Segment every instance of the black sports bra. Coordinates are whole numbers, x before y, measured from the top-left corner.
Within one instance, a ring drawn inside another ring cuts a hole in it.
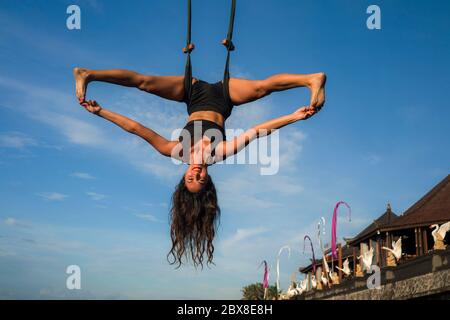
[[[208,120],[194,120],[187,123],[180,134],[179,141],[182,142],[189,141],[191,146],[205,135],[210,139],[212,143],[218,143],[226,140],[225,129],[216,123]]]
[[[209,138],[211,142],[211,157],[215,158],[215,149],[220,142],[226,141],[225,129],[216,123],[208,120],[194,120],[187,123],[181,132],[178,140],[182,145],[182,160],[187,163],[189,162],[189,159],[191,147],[205,136]]]

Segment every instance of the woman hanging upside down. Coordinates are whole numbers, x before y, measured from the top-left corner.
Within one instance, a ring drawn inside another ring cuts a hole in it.
[[[171,218],[171,233],[172,247],[168,255],[174,259],[171,263],[181,265],[183,256],[190,258],[195,266],[203,264],[203,256],[206,250],[207,264],[212,263],[214,250],[213,241],[220,213],[214,184],[208,173],[208,166],[235,154],[244,148],[253,140],[271,133],[272,131],[301,120],[306,120],[320,110],[325,101],[325,88],[326,77],[324,73],[310,74],[278,74],[263,80],[250,80],[234,78],[229,79],[228,90],[224,90],[224,81],[211,84],[193,77],[191,90],[187,90],[186,76],[157,76],[143,75],[127,70],[92,70],[81,68],[75,68],[76,92],[80,104],[88,111],[112,122],[123,129],[144,139],[163,155],[181,160],[189,165],[172,195]],[[87,84],[94,81],[107,82],[128,87],[134,87],[166,99],[186,103],[189,117],[180,137],[177,141],[169,141],[151,129],[126,117],[101,107],[96,101],[86,99]],[[227,142],[225,135],[225,122],[231,114],[233,107],[245,104],[262,98],[274,92],[306,86],[311,92],[310,105],[299,109],[291,113],[254,126],[243,134]]]

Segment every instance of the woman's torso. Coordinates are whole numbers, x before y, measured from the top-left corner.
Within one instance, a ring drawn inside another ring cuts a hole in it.
[[[205,120],[213,122],[223,128],[225,127],[225,120],[223,116],[219,113],[214,111],[196,111],[189,115],[189,116],[186,123],[197,120]]]
[[[189,116],[186,125],[183,129],[181,134],[179,140],[183,146],[183,154],[187,156],[186,152],[188,151],[190,155],[198,149],[198,145],[211,154],[205,156],[210,159],[214,159],[216,147],[222,142],[226,140],[225,131],[225,121],[231,114],[233,106],[229,97],[228,92],[224,89],[223,82],[219,82],[211,84],[201,80],[194,80],[190,97],[185,99]],[[194,136],[194,123],[196,133]],[[183,156],[185,163],[187,159]]]

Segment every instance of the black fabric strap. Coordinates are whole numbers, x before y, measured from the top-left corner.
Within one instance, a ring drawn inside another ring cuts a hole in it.
[[[183,52],[187,54],[186,64],[185,69],[184,85],[185,91],[185,100],[190,102],[192,87],[192,67],[190,54],[194,48],[193,44],[191,42],[191,0],[188,0],[188,8],[187,31],[187,35],[186,46],[183,50]]]
[[[235,50],[234,43],[233,45],[232,39],[233,35],[234,23],[236,7],[236,0],[232,0],[230,16],[228,31],[227,37],[224,43],[222,43],[226,46],[227,50],[227,55],[224,73],[223,83],[224,85],[224,92],[225,98],[226,96],[229,101],[231,104],[231,100],[229,94],[229,87],[230,71],[229,73],[230,63],[231,51]]]
[[[233,33],[234,27],[234,23],[236,7],[236,0],[232,0],[232,4],[231,8],[229,24],[227,36],[226,41],[227,39],[227,45],[226,43],[227,48],[229,51],[233,51],[234,50],[234,46],[232,42]]]
[[[230,71],[229,73],[230,63],[231,51],[236,50],[232,41],[234,26],[235,15],[236,7],[236,0],[232,0],[228,31],[226,40],[222,43],[226,46],[227,50],[227,55],[224,73],[223,83],[225,98],[226,96],[231,104],[231,100],[229,94],[229,87]],[[191,42],[191,0],[188,0],[188,8],[187,31],[187,35],[186,46],[182,51],[187,54],[184,82],[185,94],[185,100],[190,101],[192,90],[192,67],[190,55],[195,46]]]

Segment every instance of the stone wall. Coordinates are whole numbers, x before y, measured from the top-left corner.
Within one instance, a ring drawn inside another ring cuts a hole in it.
[[[429,296],[449,296],[450,288],[450,250],[437,251],[401,264],[396,267],[387,267],[381,269],[381,284],[380,289],[368,289],[367,284],[368,274],[363,278],[355,278],[345,279],[342,284],[334,286],[330,289],[321,291],[308,292],[297,298],[309,300],[317,299],[334,300],[397,300],[419,298]]]
[[[327,299],[336,300],[399,300],[416,298],[443,292],[450,291],[450,270],[446,270],[415,277],[408,279],[386,284],[381,286],[381,289],[366,289],[346,294],[344,293],[330,297]]]

